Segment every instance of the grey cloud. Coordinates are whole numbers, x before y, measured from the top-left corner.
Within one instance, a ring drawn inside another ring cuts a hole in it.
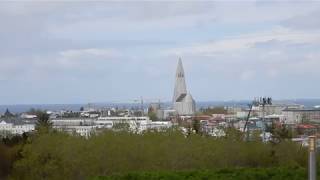
[[[252,45],[252,48],[255,48],[265,50],[276,49],[280,49],[284,50],[286,48],[298,48],[302,49],[307,48],[311,46],[310,43],[303,43],[293,42],[289,40],[284,41],[280,41],[275,39],[271,39],[273,40],[270,40],[262,42],[257,42]]]
[[[282,22],[282,26],[283,25],[290,28],[302,30],[319,30],[320,28],[320,9],[319,9],[310,13],[296,16],[288,19]],[[320,3],[317,5],[320,6]]]
[[[282,19],[310,12],[310,7],[306,5],[301,9],[297,7],[293,7],[289,4],[277,7],[272,5],[258,7],[253,3],[218,3],[206,2],[202,3],[186,2],[152,2],[110,3],[102,2],[90,3],[86,2],[32,3],[28,0],[27,5],[19,2],[10,5],[0,4],[0,80],[5,85],[0,96],[2,103],[23,102],[64,102],[69,103],[83,101],[106,101],[113,98],[117,99],[135,97],[143,95],[152,97],[159,96],[170,99],[172,91],[177,55],[164,55],[160,52],[167,49],[183,47],[211,40],[216,41],[229,39],[225,36],[243,34],[237,29],[237,25],[245,27],[245,31],[257,33],[258,38],[262,36],[251,24],[267,31],[280,23]],[[208,55],[212,54],[210,50],[221,50],[208,57],[200,53],[182,53],[188,84],[196,99],[203,99],[246,98],[252,94],[261,95],[266,88],[275,94],[288,89],[285,84],[289,81],[293,83],[291,87],[301,94],[305,88],[294,87],[302,82],[307,88],[314,84],[302,80],[318,73],[319,62],[319,43],[298,43],[279,39],[271,40],[259,39],[248,46],[246,42],[240,42],[241,48],[233,47],[237,42],[217,45],[206,49]],[[93,52],[85,49],[115,49],[122,55],[111,58],[108,53],[103,53],[99,51]],[[217,36],[215,27],[220,27]],[[270,83],[270,87],[265,87],[264,83]],[[233,26],[223,26],[227,24]]]

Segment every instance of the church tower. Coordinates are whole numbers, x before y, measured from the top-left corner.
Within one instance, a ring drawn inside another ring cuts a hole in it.
[[[195,102],[190,93],[187,92],[187,89],[185,80],[185,76],[183,67],[182,62],[180,57],[179,59],[177,69],[176,71],[175,84],[173,99],[173,107],[179,115],[192,115],[194,114],[196,109],[195,104]]]

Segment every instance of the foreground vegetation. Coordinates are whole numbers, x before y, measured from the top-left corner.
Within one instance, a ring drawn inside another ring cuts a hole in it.
[[[0,144],[0,155],[1,165],[0,174],[11,179],[86,179],[101,176],[118,179],[130,177],[134,179],[153,179],[159,179],[163,174],[155,172],[164,172],[164,177],[182,179],[193,173],[200,177],[219,177],[223,178],[239,176],[243,173],[243,177],[254,179],[263,179],[262,177],[273,177],[272,173],[279,173],[298,180],[305,176],[307,164],[307,150],[288,140],[284,140],[279,143],[262,143],[258,139],[248,142],[242,141],[239,132],[232,130],[227,131],[227,136],[222,138],[215,138],[192,134],[187,137],[177,130],[172,129],[165,132],[146,132],[142,134],[135,134],[123,131],[107,131],[98,135],[94,135],[88,139],[74,135],[51,131],[45,131],[24,137],[7,139]],[[261,168],[257,172],[251,168]],[[137,174],[128,174],[128,172],[137,172]],[[236,168],[245,168],[240,171]],[[295,168],[294,172],[289,168]],[[296,173],[290,175],[291,171]],[[231,172],[225,174],[222,172]],[[283,177],[279,175],[274,177]]]
[[[227,169],[216,170],[206,171],[207,170],[199,171],[190,171],[174,172],[170,171],[160,172],[135,172],[124,174],[113,175],[109,176],[99,177],[92,178],[92,180],[120,180],[124,179],[133,180],[157,180],[161,179],[180,180],[198,180],[203,179],[226,180],[235,180],[233,179],[242,180],[303,180],[307,179],[307,174],[306,169],[302,168],[244,168],[232,169]]]

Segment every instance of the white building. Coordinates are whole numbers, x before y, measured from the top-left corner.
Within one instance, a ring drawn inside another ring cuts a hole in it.
[[[94,133],[97,127],[96,128],[95,122],[94,124],[95,119],[87,118],[63,118],[59,119],[52,119],[51,121],[53,124],[53,128],[59,130],[59,131],[63,131],[71,134],[75,133],[85,137],[89,137],[92,133]]]
[[[135,132],[140,133],[148,129],[153,129],[162,130],[168,128],[172,126],[171,122],[165,121],[160,121],[152,122],[148,117],[142,116],[144,117],[110,117],[88,118],[67,118],[53,119],[51,120],[53,128],[59,131],[63,131],[72,134],[78,134],[85,137],[89,137],[93,133],[97,132],[97,129],[113,129],[115,124],[125,123],[129,125],[129,130]],[[31,122],[28,120],[19,120],[17,124],[15,121],[9,123],[3,120],[4,121],[0,121],[0,134],[5,135],[13,134],[17,134],[21,135],[25,132],[29,132],[35,130],[35,121]]]
[[[112,128],[115,124],[119,124],[124,123],[129,124],[131,130],[137,131],[139,132],[143,131],[147,129],[148,124],[152,122],[149,118],[149,117],[144,116],[142,117],[99,117],[95,122],[98,128]]]
[[[190,93],[187,92],[186,84],[185,81],[185,77],[181,59],[179,59],[178,65],[176,73],[175,86],[174,90],[173,103],[173,107],[179,115],[194,115],[196,108],[195,102]]]
[[[147,129],[150,129],[161,130],[159,131],[170,128],[171,126],[172,128],[172,124],[171,121],[156,121],[152,122],[151,121],[148,125],[147,123]]]
[[[62,131],[72,134],[74,133],[77,134],[81,136],[88,137],[94,133],[95,133],[96,127],[97,126],[75,126],[69,125],[71,126],[52,126],[56,129],[60,131]]]
[[[23,119],[34,119],[38,117],[36,115],[32,115],[25,113],[23,113],[23,115],[22,113],[20,117]]]
[[[152,121],[148,118],[150,117],[142,116],[144,117],[101,117],[96,120],[95,123],[96,124],[98,128],[109,128],[109,129],[113,128],[114,125],[118,123],[127,123],[129,126],[130,130],[140,133],[141,132],[150,129],[157,130],[161,130],[166,129],[172,127],[172,123],[169,121]]]
[[[54,127],[57,126],[87,126],[94,125],[94,121],[96,120],[89,118],[61,118],[59,119],[52,119],[51,122],[52,122]]]
[[[3,120],[0,123],[0,132],[3,133],[5,134],[3,135],[14,134],[20,135],[26,132],[29,132],[34,130],[35,128],[35,124],[18,124],[8,123]]]
[[[282,114],[283,110],[288,109],[302,109],[303,107],[302,105],[296,104],[274,104],[270,105],[265,105],[264,107],[261,105],[257,107],[254,107],[258,109],[255,109],[255,110],[260,118],[261,117],[264,115],[271,115],[275,114],[279,115]]]
[[[319,123],[320,123],[320,109],[315,108],[309,109],[291,109],[287,108],[282,111],[282,115],[284,116],[284,120],[285,124],[291,125],[308,122]]]

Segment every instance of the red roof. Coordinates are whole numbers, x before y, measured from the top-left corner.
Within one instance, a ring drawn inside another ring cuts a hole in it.
[[[317,126],[306,124],[302,124],[298,125],[298,128],[307,129],[315,129],[316,127]]]
[[[211,116],[203,115],[199,116],[195,116],[194,118],[197,120],[208,120],[212,118]]]

